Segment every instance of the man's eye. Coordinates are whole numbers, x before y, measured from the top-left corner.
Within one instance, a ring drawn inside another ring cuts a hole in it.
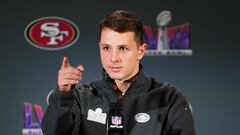
[[[120,51],[124,51],[124,52],[128,50],[128,48],[124,47],[120,47],[119,49]]]
[[[107,51],[111,49],[108,47],[103,47],[103,50]]]

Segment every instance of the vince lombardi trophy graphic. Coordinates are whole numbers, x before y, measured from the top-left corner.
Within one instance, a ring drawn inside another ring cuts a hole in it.
[[[167,26],[169,23],[172,17],[171,14],[171,12],[167,10],[160,12],[156,19],[156,22],[159,27],[160,31],[158,35],[157,50],[158,52],[169,49],[168,44],[167,28]]]

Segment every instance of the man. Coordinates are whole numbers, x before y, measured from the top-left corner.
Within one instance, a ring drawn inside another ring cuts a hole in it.
[[[58,75],[58,87],[50,96],[49,101],[49,105],[43,119],[42,126],[43,134],[48,135],[124,135],[195,135],[194,125],[191,111],[189,107],[188,103],[182,93],[173,86],[159,82],[152,78],[146,76],[143,71],[143,67],[140,62],[144,55],[147,46],[143,41],[143,25],[141,20],[134,12],[120,10],[111,13],[102,20],[100,24],[100,38],[99,45],[101,60],[103,67],[103,78],[93,82],[88,85],[84,85],[80,83],[84,69],[81,65],[75,68],[71,66],[67,58],[64,57],[61,68]]]

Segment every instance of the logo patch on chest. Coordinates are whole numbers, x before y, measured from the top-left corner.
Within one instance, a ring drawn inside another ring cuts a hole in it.
[[[96,108],[96,110],[94,111],[90,109],[89,108],[88,113],[87,120],[97,122],[103,124],[107,123],[106,122],[107,114],[106,113],[102,113],[102,109],[100,108]]]
[[[150,120],[150,116],[148,114],[144,113],[139,113],[135,115],[134,118],[137,122],[142,123],[144,123]]]

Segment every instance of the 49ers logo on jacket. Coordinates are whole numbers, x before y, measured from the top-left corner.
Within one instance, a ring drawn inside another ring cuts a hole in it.
[[[59,17],[46,17],[35,20],[28,25],[25,30],[25,37],[30,44],[38,48],[46,50],[58,50],[66,48],[74,44],[77,40],[79,36],[79,31],[76,25],[72,22],[66,19]]]

